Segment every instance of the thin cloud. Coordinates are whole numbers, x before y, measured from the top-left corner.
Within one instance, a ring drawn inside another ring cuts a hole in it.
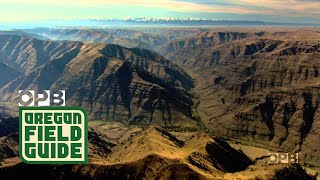
[[[239,6],[240,7],[234,6],[227,6],[219,4],[211,5],[206,4],[196,3],[189,1],[183,2],[185,1],[165,0],[120,0],[116,1],[112,0],[113,1],[105,0],[80,0],[76,1],[72,0],[62,0],[64,1],[51,0],[0,0],[0,3],[7,3],[20,5],[27,4],[57,6],[73,6],[94,7],[98,7],[100,8],[104,6],[122,6],[122,5],[135,7],[139,6],[140,7],[147,7],[162,8],[170,11],[187,12],[194,12],[217,13],[234,13],[239,14],[262,13],[268,13],[267,11],[263,12],[257,10]]]
[[[239,0],[240,4],[244,5],[261,7],[263,8],[267,8],[274,11],[274,13],[280,14],[293,15],[291,16],[304,15],[315,15],[320,13],[320,1],[312,0],[290,0],[286,1],[282,0],[259,0],[261,1],[253,0]]]
[[[320,0],[227,0],[223,1],[219,0],[176,0],[182,2],[193,2],[197,4],[204,5],[208,7],[216,7],[223,11],[223,10],[231,7],[239,10],[240,14],[262,14],[279,15],[293,17],[307,17],[320,18]]]
[[[119,9],[119,12],[124,9],[155,8],[160,9],[163,13],[168,12],[168,13],[173,12],[183,13],[187,16],[190,13],[199,13],[197,14],[206,13],[216,13],[229,14],[231,18],[237,15],[247,15],[251,16],[260,15],[265,15],[265,17],[270,17],[275,15],[283,17],[291,17],[306,18],[310,17],[316,19],[320,19],[320,2],[315,0],[223,0],[225,1],[219,0],[115,0],[59,0],[0,0],[1,5],[11,5],[13,12],[16,7],[32,6],[43,7],[65,7],[72,8],[76,10],[81,7],[78,14],[83,13],[81,17],[85,16],[86,12],[84,9],[88,8],[111,9]],[[47,18],[45,13],[40,18],[38,14],[34,13],[30,10],[28,16],[32,19],[36,19]],[[13,13],[12,17],[1,17],[4,18],[14,18],[14,13]],[[69,18],[68,14],[63,14]],[[107,16],[113,16],[112,15],[105,15]],[[8,12],[6,9],[2,9]],[[152,14],[147,16],[153,16]]]

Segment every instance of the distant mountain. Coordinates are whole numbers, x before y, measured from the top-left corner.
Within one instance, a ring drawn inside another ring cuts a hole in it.
[[[265,22],[263,21],[229,20],[202,19],[200,18],[130,18],[128,19],[92,19],[56,20],[41,21],[32,23],[18,24],[17,25],[7,24],[5,27],[13,29],[22,29],[27,28],[46,27],[52,28],[63,27],[85,27],[89,28],[106,27],[152,27],[156,26],[157,27],[161,26],[166,27],[166,26],[171,27],[185,27],[192,26],[196,27],[203,26],[242,26],[246,27],[251,26],[319,26],[319,24],[313,24],[291,23]]]
[[[58,29],[40,28],[34,29],[27,29],[22,31],[32,34],[35,34],[41,37],[45,37],[49,39],[56,40],[67,40],[94,43],[117,44],[125,47],[132,48],[136,47],[141,48],[151,49],[151,50],[155,49],[161,45],[170,41],[170,39],[165,36],[158,34],[144,33],[146,32],[129,29],[81,29],[83,28],[78,29],[62,28]]]
[[[226,20],[205,19],[197,18],[130,18],[128,19],[97,19],[91,20],[91,21],[101,25],[114,26],[125,26],[129,25],[138,26],[198,26],[252,26],[268,26],[272,25],[276,26],[291,25],[296,25],[298,24],[290,23],[277,23],[273,22],[253,21],[248,21]],[[305,24],[308,25],[313,25],[311,24]]]
[[[23,29],[20,31],[9,31],[3,32],[7,34],[18,35],[22,35],[32,37],[39,39],[45,39],[45,38],[57,41],[60,40],[78,41],[90,43],[94,43],[117,44],[125,47],[132,48],[143,48],[152,50],[157,51],[163,45],[170,42],[175,39],[191,37],[201,33],[208,29],[202,28],[190,28],[182,29],[160,28],[130,28],[132,29],[117,28],[89,29],[83,28],[37,28],[33,29]]]
[[[41,40],[49,40],[48,38],[35,34],[28,32],[30,33],[25,32],[21,30],[14,30],[10,29],[12,30],[6,30],[0,31],[0,35],[14,35],[27,37],[31,38],[35,38]]]
[[[212,32],[208,31],[199,34],[195,36],[189,38],[179,39],[172,41],[169,43],[163,45],[157,50],[162,54],[167,55],[167,56],[172,53],[176,53],[180,51],[180,50],[191,49],[195,51],[206,48],[214,47],[218,45],[246,38],[251,36],[252,37],[258,37],[259,34],[238,32]]]

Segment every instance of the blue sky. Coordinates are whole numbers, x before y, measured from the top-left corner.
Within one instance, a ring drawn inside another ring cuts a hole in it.
[[[228,20],[256,20],[261,21],[284,22],[313,23],[320,23],[320,0],[111,0],[113,1],[105,0],[0,0],[0,22],[5,23],[35,22],[41,20],[70,19],[110,18],[162,17],[193,18],[219,19]]]

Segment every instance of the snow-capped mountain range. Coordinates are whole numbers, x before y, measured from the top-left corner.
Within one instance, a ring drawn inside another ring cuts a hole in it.
[[[22,28],[49,27],[92,27],[96,28],[111,27],[152,27],[157,26],[180,27],[199,27],[222,26],[246,26],[244,27],[253,26],[315,26],[319,27],[319,24],[306,24],[288,23],[268,22],[258,21],[254,21],[222,20],[212,19],[190,18],[182,18],[166,17],[162,18],[142,17],[142,18],[110,19],[93,18],[87,19],[74,19],[52,20],[35,22],[16,25],[12,25],[0,24],[0,28],[3,29],[3,27],[8,28],[15,28],[13,29]]]

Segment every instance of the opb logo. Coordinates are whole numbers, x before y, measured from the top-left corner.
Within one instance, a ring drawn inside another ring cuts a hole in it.
[[[270,153],[268,154],[270,157],[268,162],[271,163],[298,163],[298,153],[292,153],[294,154],[286,153]]]
[[[46,90],[37,92],[33,90],[19,90],[19,106],[24,106],[22,107],[31,106],[65,106],[65,92],[64,90],[54,91]]]

